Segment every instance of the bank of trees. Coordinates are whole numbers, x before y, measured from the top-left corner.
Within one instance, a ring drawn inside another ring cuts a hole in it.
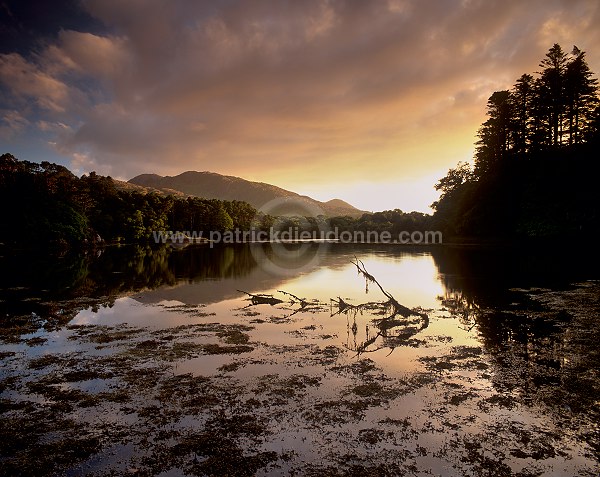
[[[154,231],[178,230],[183,231],[223,231],[236,228],[249,229],[257,212],[249,203],[238,201],[225,201],[192,197],[185,198],[117,189],[113,180],[93,172],[78,178],[65,167],[47,162],[41,164],[18,160],[8,153],[0,156],[0,200],[3,205],[3,212],[0,216],[0,242],[10,246],[50,245],[61,248],[101,242],[119,242],[138,243],[152,240]]]
[[[251,230],[305,231],[318,233],[325,230],[376,232],[387,231],[395,237],[401,232],[425,231],[431,229],[431,216],[417,212],[405,213],[398,209],[366,214],[359,218],[345,217],[275,217],[262,214],[246,202],[163,195],[117,188],[113,179],[92,172],[79,178],[62,166],[47,162],[37,163],[18,160],[9,153],[0,156],[0,200],[4,205],[4,211],[0,218],[0,242],[10,247],[48,247],[62,249],[106,243],[154,243],[154,232],[181,231],[202,231]]]
[[[358,218],[353,218],[348,216],[342,217],[334,217],[329,220],[329,225],[332,230],[336,229],[340,232],[348,231],[351,232],[359,231],[364,232],[389,232],[394,239],[398,239],[399,234],[402,232],[426,231],[433,230],[432,218],[430,215],[415,211],[411,212],[404,212],[399,209],[395,209],[372,213],[366,213]]]
[[[555,44],[548,52],[539,65],[542,69],[535,78],[532,74],[523,74],[516,82],[512,89],[494,92],[490,97],[487,104],[487,112],[488,118],[479,129],[475,157],[475,174],[481,176],[492,170],[501,161],[520,158],[527,154],[533,155],[564,146],[581,144],[588,141],[598,134],[598,108],[599,102],[597,94],[598,82],[591,71],[586,61],[584,52],[575,47],[570,54],[565,53],[559,44]]]
[[[585,53],[576,47],[568,54],[555,43],[540,63],[540,71],[534,75],[524,74],[518,78],[512,89],[494,92],[487,102],[487,119],[479,128],[473,167],[466,163],[460,163],[438,182],[435,188],[441,192],[440,200],[433,204],[435,222],[449,234],[484,236],[523,236],[527,237],[589,235],[597,228],[598,220],[595,204],[593,179],[600,135],[600,113],[597,81],[586,62]]]

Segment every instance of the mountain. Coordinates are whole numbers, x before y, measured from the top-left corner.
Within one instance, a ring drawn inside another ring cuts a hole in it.
[[[339,216],[348,215],[354,217],[359,217],[365,212],[354,207],[343,200],[335,199],[325,202],[321,202],[306,196],[265,183],[249,181],[241,178],[209,172],[188,171],[176,176],[162,176],[155,174],[141,174],[129,180],[129,184],[143,187],[170,194],[179,194],[225,200],[239,200],[248,202],[256,208],[272,215],[312,215],[321,213],[328,216]]]
[[[155,193],[164,196],[168,195],[173,196],[186,198],[189,195],[177,190],[167,189],[169,188],[158,189],[153,187],[147,186],[138,185],[132,182],[123,181],[119,180],[113,178],[112,180],[116,188],[116,189],[131,192],[135,191],[143,194],[150,193]]]

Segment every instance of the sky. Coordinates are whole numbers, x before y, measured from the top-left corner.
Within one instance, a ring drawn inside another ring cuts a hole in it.
[[[596,0],[427,0],[298,0],[192,1],[184,0],[0,0],[0,153],[9,152],[21,160],[57,162],[80,174],[92,171],[126,180],[142,173],[176,175],[187,170],[210,171],[273,184],[321,200],[340,198],[364,210],[402,209],[430,212],[429,206],[437,197],[433,184],[458,162],[472,160],[477,129],[485,119],[486,100],[496,90],[509,89],[522,73],[535,73],[542,58],[555,42],[570,52],[574,44],[584,51],[593,73],[600,72],[600,3]]]

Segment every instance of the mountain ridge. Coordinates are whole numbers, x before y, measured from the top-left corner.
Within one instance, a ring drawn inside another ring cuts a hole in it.
[[[358,209],[350,204],[340,199],[332,199],[325,202],[319,201],[308,196],[299,194],[265,182],[250,181],[242,178],[208,171],[186,171],[174,176],[162,176],[152,173],[141,174],[130,179],[127,183],[156,190],[168,194],[180,194],[220,200],[239,200],[248,202],[256,208],[272,215],[283,215],[290,214],[307,215],[319,213],[329,216],[345,216],[358,217],[367,212]]]

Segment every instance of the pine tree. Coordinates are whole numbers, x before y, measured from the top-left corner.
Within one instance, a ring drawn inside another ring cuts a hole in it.
[[[487,104],[487,113],[489,117],[479,130],[478,133],[479,140],[476,144],[476,152],[475,156],[476,170],[476,174],[480,176],[492,169],[494,165],[507,158],[511,143],[512,105],[511,93],[508,90],[494,92],[490,97]]]
[[[535,86],[533,76],[529,74],[523,74],[517,81],[511,94],[512,100],[513,122],[512,126],[513,130],[513,138],[514,152],[517,154],[524,154],[530,150],[534,141],[533,138],[535,132],[534,119]]]
[[[559,44],[554,44],[541,62],[539,66],[544,68],[540,73],[541,77],[538,83],[538,93],[540,101],[542,107],[539,112],[542,113],[542,124],[545,124],[547,128],[546,133],[549,143],[554,146],[562,145],[563,123],[563,118],[565,111],[565,84],[566,70],[568,61],[567,56],[562,49]]]
[[[572,53],[574,57],[567,65],[565,73],[565,90],[567,125],[569,136],[568,144],[579,144],[590,128],[594,113],[598,103],[598,98],[596,94],[598,87],[598,79],[592,78],[593,74],[589,68],[585,59],[585,53],[574,46]]]

